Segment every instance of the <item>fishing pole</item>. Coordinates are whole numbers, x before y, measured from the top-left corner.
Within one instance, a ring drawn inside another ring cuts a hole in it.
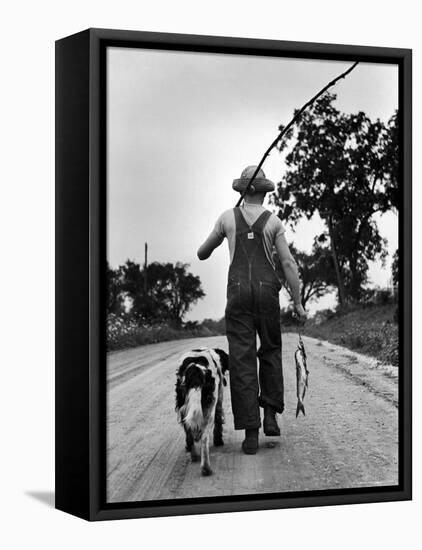
[[[304,105],[300,109],[294,116],[288,124],[283,128],[264,154],[247,185],[243,191],[235,207],[239,207],[257,175],[267,157],[273,148],[279,143],[282,138],[293,125],[300,117],[305,110],[310,106],[326,91],[337,83],[340,79],[345,78],[359,63],[357,60],[352,66],[329,83],[314,96]]]
[[[305,323],[306,322],[301,322],[299,318],[297,318],[296,323],[297,332],[299,343],[301,343],[303,346],[303,342],[301,332],[301,327],[304,327]]]

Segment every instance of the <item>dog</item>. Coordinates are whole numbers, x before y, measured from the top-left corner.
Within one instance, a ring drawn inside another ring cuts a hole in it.
[[[176,374],[176,410],[179,423],[183,426],[186,437],[186,451],[190,452],[192,463],[201,460],[201,475],[206,476],[213,474],[210,464],[209,453],[209,441],[212,431],[214,447],[223,445],[223,425],[224,421],[223,406],[223,389],[227,384],[227,376],[229,368],[228,356],[226,352],[217,348],[201,348],[192,350],[182,355]]]

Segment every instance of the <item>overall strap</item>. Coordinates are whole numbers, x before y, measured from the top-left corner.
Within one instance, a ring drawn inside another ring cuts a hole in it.
[[[247,223],[242,213],[241,212],[239,207],[235,207],[233,210],[234,212],[236,228],[236,234],[251,232],[250,226]]]
[[[271,215],[270,211],[267,210],[261,214],[252,226],[253,231],[258,233],[262,233],[264,229],[264,228],[268,221]]]

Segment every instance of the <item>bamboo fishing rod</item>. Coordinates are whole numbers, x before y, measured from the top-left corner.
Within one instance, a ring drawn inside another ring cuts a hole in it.
[[[359,63],[357,60],[352,66],[329,83],[314,96],[304,105],[300,109],[287,125],[287,126],[283,128],[264,154],[261,160],[255,170],[246,187],[242,193],[235,207],[239,207],[266,159],[272,150],[280,141],[287,132],[300,117],[305,110],[310,106],[326,91],[337,83],[340,79],[345,78]]]

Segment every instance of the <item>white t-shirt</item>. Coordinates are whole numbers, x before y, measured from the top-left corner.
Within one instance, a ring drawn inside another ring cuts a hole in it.
[[[231,209],[224,212],[218,219],[215,225],[214,230],[220,238],[227,237],[230,256],[230,263],[233,261],[236,241],[236,228],[234,210]],[[263,242],[266,255],[270,263],[274,266],[272,255],[277,239],[281,237],[286,232],[281,221],[276,215],[272,213],[267,222],[264,228],[263,235]],[[247,224],[251,227],[259,217],[266,210],[263,206],[255,204],[244,203],[240,208]]]

